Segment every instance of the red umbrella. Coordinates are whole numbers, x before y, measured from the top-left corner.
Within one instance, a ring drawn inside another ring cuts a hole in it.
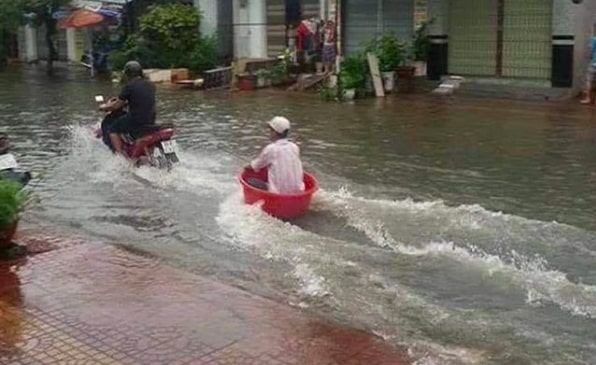
[[[82,28],[96,25],[101,23],[104,21],[104,17],[100,14],[87,10],[80,9],[73,12],[68,16],[62,20],[61,20],[59,24],[60,28]]]

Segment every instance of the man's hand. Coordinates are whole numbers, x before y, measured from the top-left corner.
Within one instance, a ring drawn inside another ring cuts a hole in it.
[[[125,102],[116,97],[110,99],[107,103],[101,104],[99,108],[102,111],[113,111],[118,110],[123,108],[126,104]]]

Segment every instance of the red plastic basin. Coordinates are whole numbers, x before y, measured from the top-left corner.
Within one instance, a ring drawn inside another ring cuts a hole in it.
[[[318,183],[316,179],[312,174],[305,172],[304,177],[305,191],[297,194],[276,194],[250,186],[245,179],[256,178],[266,182],[267,180],[267,169],[261,169],[258,173],[248,170],[243,171],[239,176],[239,180],[243,187],[244,201],[247,204],[252,204],[263,201],[262,209],[267,213],[279,219],[290,219],[300,217],[307,213],[310,205],[312,196],[318,189]]]

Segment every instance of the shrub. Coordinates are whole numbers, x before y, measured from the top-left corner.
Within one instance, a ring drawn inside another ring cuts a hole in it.
[[[374,53],[378,56],[379,68],[381,72],[389,72],[394,71],[406,61],[406,44],[393,35],[385,35],[371,41],[365,51]]]
[[[192,52],[191,52],[188,66],[194,73],[201,73],[207,70],[212,69],[217,65],[217,54],[218,50],[217,45],[217,41],[215,37],[200,37]]]
[[[12,181],[0,179],[0,229],[4,229],[14,222],[18,217],[19,213],[24,209],[29,199],[28,194],[24,191],[18,183]]]
[[[343,90],[355,89],[357,90],[365,88],[366,76],[368,73],[368,67],[366,58],[363,54],[359,53],[346,58],[340,65],[339,80],[340,89]]]
[[[199,30],[201,14],[194,6],[175,3],[151,6],[141,18],[138,32],[129,36],[119,50],[112,53],[110,57],[112,69],[121,69],[126,62],[133,59],[139,61],[144,67],[153,68],[187,67],[196,72],[201,72],[214,67],[217,62],[217,43],[215,37],[201,37]]]

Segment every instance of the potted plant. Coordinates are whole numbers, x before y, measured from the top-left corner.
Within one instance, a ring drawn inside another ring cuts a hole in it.
[[[414,62],[414,66],[416,67],[416,76],[426,76],[426,65],[428,57],[428,52],[430,44],[430,40],[428,34],[428,29],[430,25],[434,22],[434,18],[429,21],[426,21],[421,23],[418,27],[414,33],[412,41],[412,50]]]
[[[256,76],[257,80],[257,88],[262,88],[270,86],[271,82],[271,80],[270,82],[272,72],[268,69],[259,69],[253,74]]]
[[[290,77],[290,65],[288,60],[285,57],[280,59],[278,63],[272,68],[270,72],[271,82],[273,86],[283,86],[288,84],[292,81]]]
[[[416,67],[414,66],[414,62],[415,56],[413,47],[409,47],[407,52],[404,52],[404,56],[401,61],[399,65],[396,69],[399,91],[402,92],[412,92],[414,89],[414,80],[416,73]]]
[[[396,72],[397,73],[398,85],[401,92],[412,92],[414,89],[414,80],[416,73],[416,67],[404,61],[402,65],[398,66]]]
[[[15,182],[3,179],[0,179],[0,249],[4,249],[11,245],[11,242],[16,232],[19,219],[19,215],[25,207],[28,201],[28,195],[22,189],[21,185]]]
[[[368,67],[364,54],[357,54],[347,58],[341,62],[339,76],[339,95],[345,100],[350,100],[354,98],[356,94],[356,92],[365,88],[366,75],[368,72]]]
[[[399,40],[396,36],[390,35],[385,35],[372,41],[367,48],[367,52],[375,53],[378,57],[379,69],[383,77],[385,90],[389,92],[394,89],[395,81],[395,70],[405,61],[406,51],[405,44]]]

